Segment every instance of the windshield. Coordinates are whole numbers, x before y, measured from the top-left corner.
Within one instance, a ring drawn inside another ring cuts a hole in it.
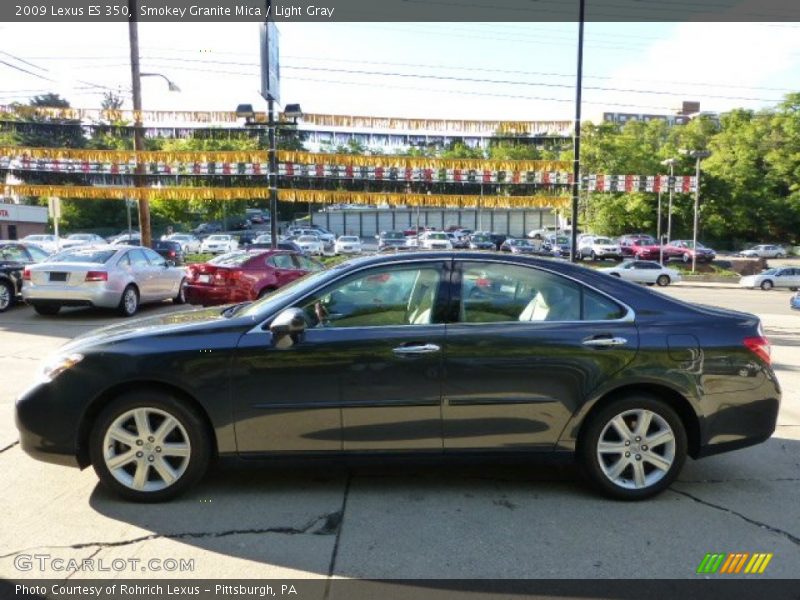
[[[483,235],[473,235],[471,239],[472,239],[473,242],[489,242],[490,240],[489,236]]]
[[[174,235],[168,237],[168,239],[173,240],[179,240],[177,241],[184,240],[189,240],[190,236],[179,234],[172,234]]]
[[[383,239],[394,240],[398,240],[403,239],[406,237],[400,232],[388,232],[382,235]]]
[[[444,233],[431,233],[427,235],[429,239],[440,240],[444,240],[448,239],[446,234]]]
[[[229,236],[221,235],[213,235],[206,238],[210,241],[227,241],[229,238]]]
[[[93,251],[81,250],[72,251],[68,250],[59,253],[49,258],[47,262],[78,262],[85,263],[102,264],[108,261],[117,252],[114,250],[97,250]]]
[[[611,245],[614,243],[610,238],[604,238],[600,237],[602,238],[596,238],[595,241],[596,244]]]
[[[760,274],[765,275],[774,275],[777,273],[777,269],[773,269],[775,268],[771,269],[768,269],[761,272]]]
[[[271,243],[271,235],[260,235],[255,239],[255,243]]]
[[[300,236],[298,239],[299,242],[314,242],[318,241],[317,236],[305,235],[304,236]]]
[[[94,237],[88,234],[73,234],[69,236],[68,235],[68,239],[75,240],[88,240],[93,238]]]
[[[340,242],[358,242],[360,238],[353,236],[341,236],[339,239]]]
[[[253,255],[244,251],[226,254],[225,254],[210,260],[208,264],[219,266],[238,266],[242,264],[253,257]]]

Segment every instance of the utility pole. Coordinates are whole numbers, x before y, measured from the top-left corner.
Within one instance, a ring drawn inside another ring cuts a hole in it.
[[[144,151],[144,140],[141,117],[142,106],[141,89],[141,80],[139,50],[138,31],[136,0],[129,0],[129,13],[131,17],[129,21],[129,32],[134,120],[134,150],[136,154],[136,164],[134,178],[134,187],[139,188],[144,187],[144,164],[140,157],[139,153]],[[149,204],[149,199],[143,195],[138,200],[139,205],[141,245],[150,248],[152,240]]]
[[[582,82],[585,9],[585,0],[579,0],[579,27],[578,46],[576,88],[575,122],[574,129],[574,152],[572,194],[572,211],[570,261],[575,262],[576,258],[578,221],[578,211],[580,187],[580,158],[581,124]]]

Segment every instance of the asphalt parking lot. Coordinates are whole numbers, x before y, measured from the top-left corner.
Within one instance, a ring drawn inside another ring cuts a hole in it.
[[[0,502],[0,578],[92,578],[99,573],[35,564],[27,571],[19,556],[45,555],[60,559],[141,560],[194,559],[193,571],[165,572],[128,568],[99,574],[103,577],[236,577],[281,578],[310,577],[421,578],[693,578],[699,562],[707,552],[769,552],[775,555],[763,577],[794,578],[800,571],[800,381],[800,316],[788,308],[789,293],[678,285],[663,292],[683,299],[758,313],[773,344],[773,361],[784,391],[778,429],[771,440],[759,446],[687,464],[677,484],[654,500],[632,504],[601,499],[581,484],[574,467],[536,464],[448,466],[392,465],[347,469],[251,467],[214,469],[199,486],[177,501],[161,505],[132,505],[116,500],[99,487],[92,469],[81,472],[33,461],[20,451],[13,421],[13,398],[30,383],[40,358],[79,333],[119,319],[111,314],[81,309],[67,310],[56,317],[39,317],[28,307],[17,307],[0,316],[0,480],[4,484]],[[166,304],[142,309],[142,316],[182,309]]]

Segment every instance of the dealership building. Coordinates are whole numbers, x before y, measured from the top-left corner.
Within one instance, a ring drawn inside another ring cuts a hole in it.
[[[32,206],[0,202],[0,239],[13,240],[22,238],[28,235],[46,233],[48,221],[48,207]]]

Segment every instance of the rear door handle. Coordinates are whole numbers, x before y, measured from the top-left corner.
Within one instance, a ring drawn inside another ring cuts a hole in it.
[[[593,347],[610,347],[621,346],[627,344],[627,339],[620,337],[598,337],[584,340],[582,345]]]
[[[401,356],[427,354],[438,352],[441,350],[440,346],[430,343],[425,344],[406,345],[393,348],[394,353]]]

